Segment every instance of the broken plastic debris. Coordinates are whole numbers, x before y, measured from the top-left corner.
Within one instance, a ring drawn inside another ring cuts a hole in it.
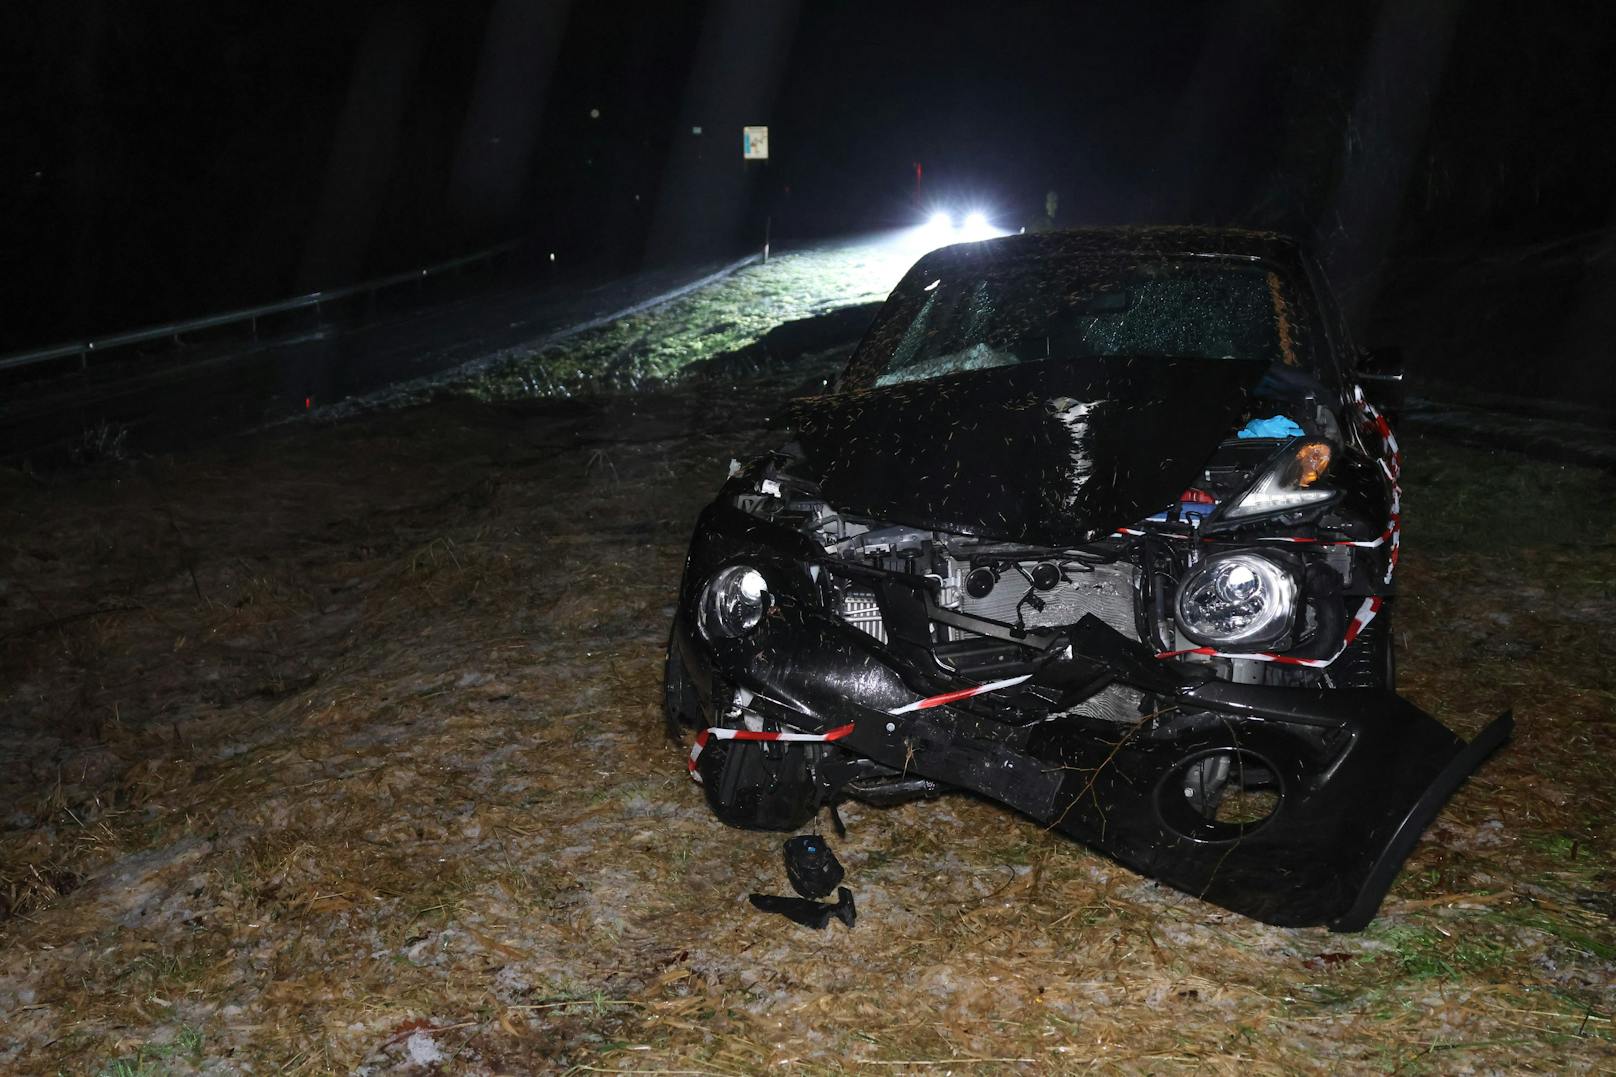
[[[751,893],[749,900],[760,911],[778,913],[798,924],[818,930],[823,930],[833,917],[840,920],[851,930],[856,920],[856,910],[851,890],[842,886],[838,892],[838,902],[829,904],[809,899]]]
[[[1285,416],[1275,416],[1267,418],[1258,418],[1250,420],[1237,434],[1237,438],[1285,438],[1302,436],[1305,432],[1301,426]]]
[[[821,898],[831,893],[844,878],[844,870],[826,842],[817,835],[804,835],[788,839],[783,845],[786,874],[794,890],[805,898]]]

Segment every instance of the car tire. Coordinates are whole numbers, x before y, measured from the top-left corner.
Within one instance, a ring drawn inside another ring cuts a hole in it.
[[[669,740],[675,743],[683,743],[682,729],[686,727],[693,728],[700,724],[700,702],[674,639],[670,636],[665,665],[663,691],[663,701],[665,732]]]

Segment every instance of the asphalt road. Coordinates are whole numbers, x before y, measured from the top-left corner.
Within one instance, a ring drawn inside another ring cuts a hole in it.
[[[0,388],[0,459],[33,461],[41,464],[114,451],[156,451],[176,449],[470,363],[504,349],[545,343],[661,300],[750,260],[645,272],[590,285],[491,278],[486,285],[458,298],[359,315],[335,315],[296,331],[258,339],[233,339],[177,348],[158,356],[118,356],[82,372]]]

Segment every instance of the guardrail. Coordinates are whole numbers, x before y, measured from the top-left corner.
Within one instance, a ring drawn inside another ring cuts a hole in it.
[[[14,353],[0,357],[0,372],[76,357],[87,367],[90,358],[117,349],[168,338],[177,338],[186,333],[244,323],[250,324],[255,334],[259,318],[300,310],[375,292],[413,281],[417,282],[471,265],[491,260],[518,247],[521,241],[512,241],[441,263],[335,289],[314,292],[268,304],[210,315],[193,319]]]

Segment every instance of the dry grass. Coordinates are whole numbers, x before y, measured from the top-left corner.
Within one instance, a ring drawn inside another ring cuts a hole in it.
[[[728,830],[712,821],[659,727],[660,657],[690,522],[759,418],[756,390],[509,406],[442,406],[247,439],[188,459],[122,464],[46,486],[7,476],[0,642],[6,769],[0,781],[0,1069],[31,1072],[334,1071],[364,1066],[504,1072],[562,1068],[747,1073],[775,1067],[868,1072],[994,1071],[1601,1070],[1616,1060],[1610,741],[1616,498],[1598,475],[1417,441],[1410,448],[1406,595],[1398,611],[1407,694],[1467,733],[1513,703],[1520,735],[1442,814],[1369,931],[1352,937],[1268,928],[1156,886],[993,805],[959,797],[883,811],[852,807],[840,852],[860,907],[857,929],[810,933],[751,910],[746,892],[783,889],[776,837]]]

